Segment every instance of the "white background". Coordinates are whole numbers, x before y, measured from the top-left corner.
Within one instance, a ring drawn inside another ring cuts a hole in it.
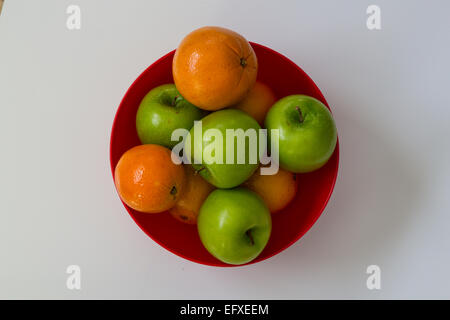
[[[0,298],[144,298],[185,299],[208,298],[238,299],[395,298],[449,298],[450,225],[450,151],[449,46],[448,41],[450,4],[445,1],[155,1],[70,0],[36,1],[6,0],[0,18],[0,123],[1,155],[0,178]],[[319,86],[333,110],[339,132],[341,151],[340,173],[334,193],[324,213],[311,230],[297,243],[277,256],[258,264],[239,268],[212,268],[183,260],[160,247],[144,234],[126,213],[114,189],[109,164],[109,135],[116,109],[127,88],[148,65],[177,46],[186,33],[203,25],[218,25],[234,29],[250,40],[270,47],[289,57],[306,71]],[[78,264],[82,270],[82,287],[79,292],[66,289],[66,266]],[[366,26],[366,9],[371,3],[381,6],[382,30],[370,32]],[[82,30],[70,31],[66,28],[66,7],[75,3],[81,7]],[[381,291],[366,289],[366,267],[372,264],[380,265],[382,273]]]

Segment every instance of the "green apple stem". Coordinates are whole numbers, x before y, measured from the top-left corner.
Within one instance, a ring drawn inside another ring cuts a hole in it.
[[[246,231],[246,235],[249,237],[251,245],[253,246],[254,245],[254,241],[253,237],[251,233],[251,230],[250,229]]]
[[[199,174],[200,172],[206,168],[207,167],[202,167],[200,168],[196,170],[195,169],[195,174]]]
[[[295,107],[298,112],[299,116],[299,122],[302,123],[303,123],[304,119],[303,115],[299,106],[297,106]]]
[[[176,103],[178,98],[178,95],[176,95],[172,101],[172,106],[175,106]]]

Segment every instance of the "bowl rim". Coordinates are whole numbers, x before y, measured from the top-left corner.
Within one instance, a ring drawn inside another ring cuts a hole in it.
[[[142,231],[156,243],[173,254],[186,260],[200,264],[219,268],[224,267],[241,267],[246,266],[264,261],[286,250],[303,237],[312,227],[322,215],[329,201],[334,190],[338,175],[340,165],[339,148],[339,137],[337,137],[336,146],[334,151],[336,158],[336,167],[331,182],[331,187],[321,208],[315,216],[306,227],[303,232],[300,233],[290,241],[279,249],[259,260],[255,259],[245,264],[238,265],[228,264],[217,264],[201,261],[183,254],[175,251],[165,245],[153,237],[141,224],[134,216],[134,214],[131,210],[121,199],[115,186],[115,168],[113,165],[113,157],[112,153],[113,143],[113,136],[119,112],[124,106],[124,102],[132,89],[141,79],[147,71],[168,57],[175,54],[176,48],[161,57],[144,69],[128,88],[122,98],[118,107],[117,107],[110,133],[109,150],[110,165],[111,173],[113,178],[114,188],[129,215]],[[266,46],[253,42],[249,41],[252,47],[258,47],[275,55],[289,63],[293,67],[297,69],[305,77],[313,84],[316,90],[320,95],[321,100],[332,113],[332,111],[318,86],[306,72],[290,59],[284,55]]]

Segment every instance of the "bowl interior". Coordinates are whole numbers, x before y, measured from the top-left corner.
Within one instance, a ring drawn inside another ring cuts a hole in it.
[[[339,145],[337,145],[335,152],[326,165],[315,172],[297,175],[299,180],[299,190],[294,200],[282,211],[272,215],[273,228],[270,240],[263,252],[251,263],[259,262],[280,252],[288,247],[306,233],[321,214],[332,192],[337,175],[338,167]],[[119,159],[124,152],[132,147],[140,144],[136,131],[135,124],[136,113],[139,105],[144,96],[154,87],[167,83],[173,83],[172,72],[172,61],[174,50],[158,60],[145,70],[135,81],[128,90],[117,111],[111,134],[110,149],[110,156],[111,168],[114,176],[114,169]],[[180,256],[195,262],[215,266],[231,266],[221,262],[208,253],[200,241],[195,225],[189,225],[179,222],[166,212],[155,214],[146,214],[135,211],[124,204],[128,212],[141,229],[155,241],[168,250]],[[266,47],[251,42],[259,61],[258,80],[270,86],[278,98],[293,94],[305,94],[316,98],[328,106],[327,102],[318,88],[305,72],[286,57]]]

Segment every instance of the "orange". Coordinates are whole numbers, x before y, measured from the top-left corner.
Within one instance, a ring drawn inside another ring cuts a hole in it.
[[[261,126],[263,126],[265,117],[267,113],[271,106],[275,103],[276,99],[274,94],[272,90],[266,85],[258,81],[257,81],[247,96],[234,107],[247,113],[255,119],[256,119]]]
[[[256,80],[258,66],[256,54],[248,41],[242,36],[231,30],[219,27],[203,27],[192,32],[185,37],[176,50],[173,61],[173,75],[175,84],[181,95],[191,103],[205,110],[218,110],[232,105],[244,98],[253,86]]]
[[[196,172],[192,166],[188,165],[186,167],[187,183],[183,193],[173,208],[171,208],[169,212],[178,220],[189,224],[196,224],[199,211],[202,204],[207,197],[215,188],[205,180],[198,174]]]
[[[165,211],[173,207],[183,191],[186,181],[184,166],[173,163],[171,157],[171,150],[161,146],[153,144],[147,144],[134,147],[124,153],[117,164],[115,171],[115,184],[118,192],[122,200],[130,207],[140,212],[155,213]]]
[[[256,171],[250,179],[246,181],[244,185],[255,192],[260,195],[268,207],[271,213],[277,212],[286,207],[296,194],[298,187],[298,182],[296,178],[296,174],[282,169],[280,168],[278,172],[274,175],[261,175],[259,170]]]

